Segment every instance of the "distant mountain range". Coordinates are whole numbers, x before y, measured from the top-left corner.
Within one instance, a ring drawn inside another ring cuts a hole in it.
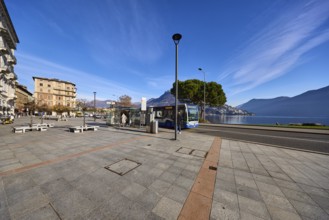
[[[249,115],[250,113],[244,110],[238,109],[234,107],[226,105],[222,105],[224,106],[214,107],[206,107],[206,114],[209,115],[219,114],[238,115]],[[157,98],[152,98],[148,100],[147,101],[147,107],[153,106],[154,107],[159,106],[163,106],[174,105],[175,103],[175,97],[169,92],[171,91],[166,91],[164,94]],[[106,103],[111,101],[112,100],[99,101],[101,100],[96,100],[96,107],[99,108],[107,108],[110,106]],[[137,103],[133,103],[133,107],[140,108],[140,102],[135,102]],[[91,101],[87,103],[88,106],[93,107],[93,101]],[[180,104],[179,100],[178,103]]]
[[[235,108],[231,106],[225,105],[221,106],[215,107],[206,107],[206,115],[222,114],[237,115],[247,115],[251,114],[247,111]],[[171,91],[166,91],[165,93],[158,98],[153,98],[147,101],[147,106],[159,106],[174,105],[175,103],[175,97],[169,92]]]
[[[271,99],[253,99],[243,104],[238,106],[237,108],[248,111],[260,116],[287,116],[310,117],[329,117],[329,86],[315,90],[311,90],[296,96],[292,97],[279,97]]]

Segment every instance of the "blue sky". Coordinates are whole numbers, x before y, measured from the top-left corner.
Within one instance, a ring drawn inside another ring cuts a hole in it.
[[[206,81],[215,81],[223,86],[229,105],[235,106],[248,101],[253,98],[273,98],[279,96],[295,96],[308,90],[317,89],[329,85],[329,0],[323,0],[209,0],[83,0],[5,0],[8,9],[20,41],[16,51],[17,63],[15,69],[19,83],[26,85],[32,93],[34,89],[33,76],[56,78],[72,82],[77,85],[78,98],[93,99],[93,92],[97,91],[97,99],[115,99],[124,94],[131,96],[134,101],[140,101],[141,97],[156,98],[171,88],[175,78],[175,46],[171,38],[174,33],[181,33],[183,36],[179,44],[179,80],[196,79],[203,80],[203,73],[197,70],[200,66],[206,74]]]

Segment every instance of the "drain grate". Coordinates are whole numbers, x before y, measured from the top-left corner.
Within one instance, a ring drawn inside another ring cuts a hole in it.
[[[113,172],[122,176],[134,169],[141,165],[141,163],[125,158],[126,159],[124,159],[112,164],[105,167],[104,168],[108,170]]]
[[[199,157],[205,158],[206,157],[208,152],[200,150],[193,149],[189,148],[181,147],[175,152],[180,153],[194,156]]]

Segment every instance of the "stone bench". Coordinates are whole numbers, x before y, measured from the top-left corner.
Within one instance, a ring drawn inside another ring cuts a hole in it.
[[[47,126],[38,124],[32,124],[32,126],[26,126],[14,127],[13,130],[14,133],[25,133],[27,131],[34,131],[32,130],[41,131],[47,131]]]
[[[83,131],[89,131],[87,130],[97,131],[99,127],[100,126],[73,126],[75,127],[70,127],[69,130],[70,132],[79,133],[83,133]]]
[[[13,130],[14,133],[25,133],[27,129],[28,130],[29,130],[32,128],[29,126],[23,126],[19,127],[14,127]]]

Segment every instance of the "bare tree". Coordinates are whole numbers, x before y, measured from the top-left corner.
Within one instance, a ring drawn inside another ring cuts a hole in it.
[[[119,102],[120,106],[125,107],[131,107],[132,105],[131,101],[131,97],[127,95],[123,95],[119,97]]]
[[[83,125],[85,128],[86,124],[85,115],[85,111],[86,111],[88,107],[87,100],[85,99],[81,99],[77,100],[77,102],[76,106],[77,106],[79,110],[82,110],[83,114]]]

